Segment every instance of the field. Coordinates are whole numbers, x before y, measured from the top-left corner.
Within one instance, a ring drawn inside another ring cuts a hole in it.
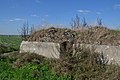
[[[22,40],[23,39],[19,36],[0,36],[0,53],[4,53],[14,51],[18,51],[19,49],[20,44]]]

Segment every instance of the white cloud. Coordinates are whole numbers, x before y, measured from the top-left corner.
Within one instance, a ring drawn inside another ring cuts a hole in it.
[[[120,8],[120,4],[116,4],[115,3],[114,8]]]
[[[61,26],[64,24],[59,24]]]
[[[42,17],[42,21],[45,21],[44,17],[43,19]]]
[[[11,22],[16,21],[24,21],[24,19],[20,18],[16,18],[8,20]]]
[[[81,13],[86,14],[92,12],[89,10],[76,10]]]
[[[77,10],[77,12],[84,14],[92,13],[93,14],[101,15],[102,13],[98,11],[94,11],[96,12],[89,10],[85,10],[79,9],[81,10]]]
[[[35,14],[32,14],[31,16],[35,17],[39,17]]]
[[[11,22],[15,21],[11,19],[12,20],[8,20]]]
[[[96,14],[101,15],[103,13],[99,12],[96,12]]]
[[[24,21],[24,19],[20,18],[15,18],[14,21]]]
[[[46,17],[50,16],[46,14],[45,17]]]

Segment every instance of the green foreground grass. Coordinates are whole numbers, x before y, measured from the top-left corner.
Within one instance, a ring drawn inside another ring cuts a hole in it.
[[[40,65],[30,62],[19,68],[12,68],[12,67],[8,59],[6,58],[7,59],[3,58],[5,59],[0,59],[0,80],[71,80],[71,78],[66,75],[63,75],[59,76],[54,73],[49,67],[47,62],[45,62],[41,64],[38,64]]]

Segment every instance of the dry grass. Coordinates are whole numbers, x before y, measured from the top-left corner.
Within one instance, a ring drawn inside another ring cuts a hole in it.
[[[92,27],[88,29],[84,30],[77,31],[78,35],[78,37],[77,42],[80,43],[92,44],[107,45],[120,45],[120,35],[119,37],[120,31],[114,31],[104,27],[94,26],[96,27]]]
[[[75,31],[69,29],[61,28],[50,28],[46,29],[42,29],[33,33],[29,38],[28,41],[36,41],[40,42],[38,41],[43,42],[55,42],[59,43],[63,41],[67,41],[68,39],[68,37],[63,36],[65,33],[69,33],[67,35],[71,36],[71,34],[72,34],[76,35]]]
[[[103,45],[116,45],[116,46],[120,45],[120,31],[111,30],[105,27],[95,26],[96,27],[85,28],[84,30],[84,28],[76,30],[72,30],[63,28],[54,28],[42,29],[33,33],[28,39],[28,41],[49,42],[55,42],[60,43],[65,41],[69,41],[70,39],[74,41],[76,43],[94,44]],[[72,39],[72,35],[74,35],[74,37],[73,37],[74,39]],[[66,35],[67,33],[67,37]]]

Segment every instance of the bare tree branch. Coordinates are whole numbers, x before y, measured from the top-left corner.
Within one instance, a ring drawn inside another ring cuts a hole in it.
[[[76,29],[80,27],[80,18],[77,14],[74,20],[73,18],[71,24],[72,29]]]
[[[97,22],[98,26],[102,26],[102,19],[101,18],[97,18]]]

